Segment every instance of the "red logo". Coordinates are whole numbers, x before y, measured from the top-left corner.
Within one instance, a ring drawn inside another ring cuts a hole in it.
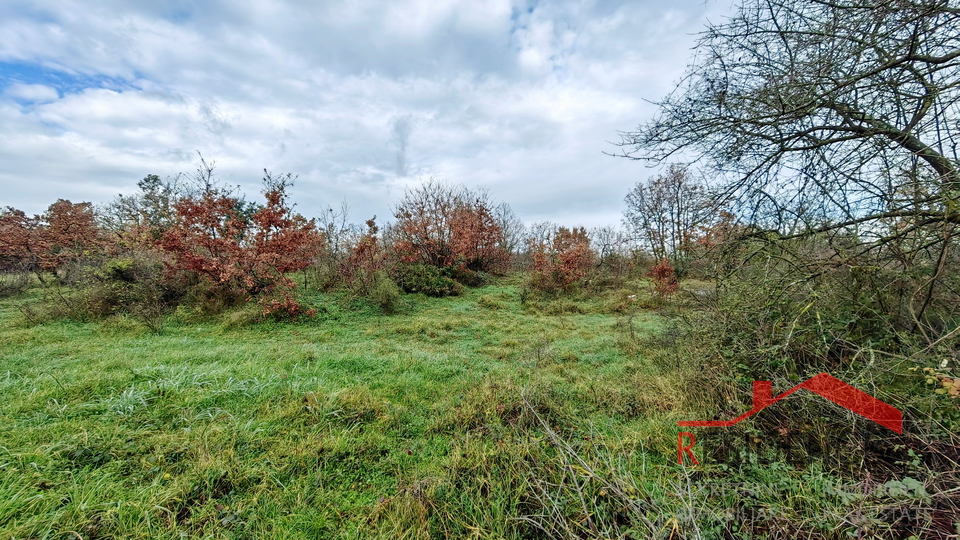
[[[736,424],[801,389],[807,389],[841,406],[897,433],[902,433],[903,413],[894,407],[826,373],[821,373],[775,397],[772,394],[772,381],[753,381],[753,408],[733,420],[721,421],[678,421],[678,427],[728,427]],[[678,436],[678,463],[682,465],[684,452],[688,455],[694,464],[700,464],[691,450],[697,438],[691,433],[682,431]],[[689,445],[683,446],[684,436],[690,440]]]

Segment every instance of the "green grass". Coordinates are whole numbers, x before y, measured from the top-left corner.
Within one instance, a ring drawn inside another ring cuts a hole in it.
[[[520,400],[524,388],[545,415],[568,431],[587,426],[628,446],[645,439],[653,460],[666,464],[673,449],[671,429],[683,397],[666,391],[676,382],[658,373],[626,340],[621,317],[588,309],[582,314],[546,315],[521,309],[517,287],[508,283],[468,291],[464,297],[441,299],[407,296],[403,314],[390,316],[319,293],[310,301],[325,308],[315,320],[294,324],[232,325],[228,316],[202,322],[171,321],[159,336],[122,317],[94,323],[54,322],[30,327],[15,308],[22,299],[0,302],[0,391],[0,529],[6,538],[192,537],[363,538],[374,536],[515,538],[533,534],[531,526],[517,519],[531,509],[519,456],[546,445]],[[633,319],[634,332],[643,335],[661,324],[656,314],[641,314]]]
[[[715,414],[696,393],[699,363],[673,350],[661,337],[668,324],[643,294],[643,284],[584,298],[523,298],[518,280],[508,278],[458,297],[438,299],[406,294],[399,314],[385,316],[361,300],[313,292],[305,299],[320,310],[317,318],[297,323],[250,323],[249,309],[205,319],[181,309],[157,335],[127,316],[86,323],[62,321],[28,325],[17,306],[40,298],[38,290],[0,305],[0,538],[490,538],[714,538],[806,535],[828,539],[884,530],[882,510],[912,507],[930,498],[918,487],[860,494],[821,467],[793,468],[763,444],[734,468],[710,459],[711,433],[699,432],[701,467],[695,471],[676,465],[677,421]]]

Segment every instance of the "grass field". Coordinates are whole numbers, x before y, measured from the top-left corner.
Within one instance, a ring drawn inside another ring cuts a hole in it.
[[[595,437],[649,461],[649,466],[670,464],[683,397],[673,386],[676,380],[654,368],[637,347],[639,337],[652,334],[661,322],[654,313],[639,313],[625,328],[626,317],[601,313],[591,305],[576,306],[577,314],[547,315],[521,308],[517,286],[506,283],[472,290],[462,297],[441,300],[407,295],[404,313],[387,317],[352,301],[319,295],[311,300],[324,308],[315,320],[301,323],[244,325],[227,316],[203,322],[170,322],[160,335],[148,332],[129,318],[87,323],[58,322],[32,326],[25,324],[16,307],[23,299],[3,301],[0,364],[0,526],[5,538],[212,537],[368,538],[372,536],[513,538],[534,534],[523,516],[538,511],[529,498],[529,456],[550,446],[539,420],[551,420],[576,439]]]
[[[644,293],[644,283],[584,300],[522,300],[520,281],[508,278],[458,297],[438,299],[406,294],[400,314],[385,316],[359,299],[313,292],[306,300],[320,308],[316,318],[302,322],[249,324],[246,310],[205,318],[182,312],[172,315],[162,333],[151,333],[133,319],[120,317],[94,322],[26,323],[17,306],[37,297],[0,300],[0,538],[492,538],[745,538],[804,534],[826,538],[886,530],[882,512],[930,500],[922,484],[894,483],[894,490],[844,491],[838,478],[816,465],[794,469],[762,445],[734,468],[706,459],[696,471],[676,465],[677,421],[706,417],[693,384],[699,363],[667,355],[669,320],[654,310],[636,308],[626,296]]]

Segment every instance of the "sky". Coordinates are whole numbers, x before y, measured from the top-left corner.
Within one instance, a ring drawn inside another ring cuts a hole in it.
[[[346,200],[354,223],[377,215],[380,222],[391,219],[391,206],[409,189],[431,178],[488,190],[496,200],[508,202],[525,223],[548,220],[567,225],[614,225],[620,222],[624,196],[634,184],[658,173],[643,163],[604,154],[617,152],[618,131],[631,131],[655,115],[655,102],[672,90],[690,60],[697,35],[708,21],[718,23],[733,9],[728,0],[623,1],[447,0],[343,1],[264,0],[252,1],[2,0],[0,12],[0,204],[39,214],[58,198],[99,203],[136,191],[136,182],[148,174],[167,176],[196,171],[201,153],[224,183],[238,185],[248,198],[258,199],[264,170],[299,175],[291,193],[299,212],[310,218]]]

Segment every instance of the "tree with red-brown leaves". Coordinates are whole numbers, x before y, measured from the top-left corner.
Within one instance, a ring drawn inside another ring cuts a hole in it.
[[[441,268],[454,266],[463,269],[499,273],[505,269],[509,254],[504,250],[502,229],[494,215],[494,206],[485,191],[473,192],[462,187],[457,188],[432,180],[408,192],[395,209],[397,242],[395,248],[402,261],[408,263],[418,262]]]
[[[655,294],[662,299],[668,298],[679,290],[679,282],[676,277],[674,269],[667,258],[661,258],[659,262],[648,272],[647,276],[653,280]]]
[[[46,240],[43,234],[43,225],[42,220],[39,216],[29,217],[22,211],[8,206],[0,215],[0,259],[5,269],[22,269],[35,272],[42,281],[41,259],[47,250]]]
[[[484,194],[454,209],[451,221],[452,232],[450,245],[454,258],[454,262],[469,270],[501,273],[505,271],[509,262],[509,253],[502,247],[503,231],[494,216]]]
[[[248,206],[228,192],[208,183],[199,195],[182,197],[175,205],[175,223],[161,236],[160,247],[174,257],[169,266],[171,271],[192,271],[211,285],[212,292],[227,302],[245,300],[268,293],[273,296],[263,302],[266,314],[279,310],[294,316],[302,311],[288,293],[296,284],[285,274],[304,269],[322,244],[322,236],[316,228],[315,223],[294,212],[287,200],[286,190],[295,180],[290,174],[276,178],[267,173],[264,179],[266,204],[250,215],[245,210]]]
[[[695,242],[695,247],[701,249],[711,249],[725,242],[734,238],[746,230],[744,226],[737,224],[737,218],[733,213],[726,211],[720,211],[716,220],[706,225],[702,226]]]
[[[293,185],[294,177],[289,173],[280,177],[274,177],[265,169],[264,181],[266,188],[264,193],[267,203],[251,216],[251,235],[249,244],[254,268],[261,268],[280,276],[290,272],[301,271],[309,265],[311,260],[322,248],[323,240],[314,220],[308,220],[294,211],[292,205],[288,205],[286,189]]]
[[[431,180],[415,189],[409,190],[394,210],[394,215],[397,220],[395,232],[396,240],[394,247],[402,262],[407,263],[419,262],[437,267],[444,267],[453,264],[453,256],[450,244],[452,233],[452,216],[456,208],[460,203],[460,193],[448,185]]]
[[[217,287],[234,289],[238,292],[253,291],[255,285],[253,277],[243,268],[249,261],[241,241],[248,227],[247,223],[237,215],[237,199],[216,191],[209,191],[197,197],[184,197],[175,204],[174,224],[161,236],[160,247],[175,257],[169,264],[171,270],[188,270],[206,278]]]
[[[29,217],[22,211],[8,207],[0,216],[0,256],[6,265],[14,265],[31,270],[43,281],[46,273],[53,272],[61,279],[69,264],[98,251],[103,245],[91,203],[75,203],[61,199],[51,205],[42,216]]]
[[[46,224],[43,233],[46,243],[46,254],[41,260],[41,269],[56,272],[60,278],[65,266],[95,252],[103,245],[92,206],[90,202],[74,203],[60,198],[48,208],[43,218]]]
[[[555,292],[569,290],[585,278],[596,263],[596,253],[591,249],[589,237],[585,228],[577,227],[570,229],[563,227],[557,227],[544,237],[534,240],[530,245],[533,261],[533,271],[532,282],[535,287],[548,292]]]
[[[375,223],[376,216],[366,222],[367,230],[350,249],[350,253],[341,270],[342,275],[346,283],[365,294],[369,293],[376,279],[377,273],[385,270],[387,266],[387,254],[378,238],[379,227]]]

